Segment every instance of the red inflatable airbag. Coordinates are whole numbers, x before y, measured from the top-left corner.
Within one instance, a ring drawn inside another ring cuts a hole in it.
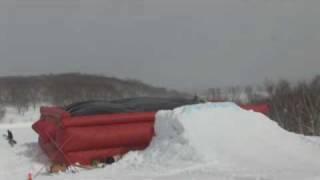
[[[35,123],[34,123],[32,127],[40,136],[41,137],[43,142],[46,143],[50,142],[50,139],[54,139],[55,138],[57,129],[55,123],[49,121],[41,120],[40,120]]]
[[[268,105],[266,104],[249,104],[247,105],[240,105],[240,107],[244,108],[242,109],[251,110],[257,112],[264,113],[262,114],[268,115],[270,110]]]
[[[122,155],[131,150],[141,150],[147,147],[149,143],[150,143],[154,133],[153,127],[155,116],[155,112],[129,113],[106,115],[82,116],[72,117],[57,107],[47,108],[41,108],[41,120],[40,120],[33,124],[33,129],[40,135],[39,142],[40,146],[52,161],[56,163],[63,163],[68,165],[78,163],[85,165],[91,164],[95,160],[102,160],[117,155]]]
[[[123,124],[109,125],[81,127],[74,127],[66,128],[63,132],[59,133],[56,140],[60,144],[66,144],[61,148],[66,152],[78,151],[81,150],[86,151],[92,149],[114,148],[119,147],[142,146],[146,145],[150,142],[153,135],[153,125],[150,120],[150,122],[133,123]]]
[[[84,116],[80,116],[62,119],[62,126],[66,128],[68,127],[83,126],[94,126],[107,125],[124,124],[133,123],[146,122],[154,121],[155,113],[156,112],[140,112],[138,113],[128,113],[114,114],[104,115]]]

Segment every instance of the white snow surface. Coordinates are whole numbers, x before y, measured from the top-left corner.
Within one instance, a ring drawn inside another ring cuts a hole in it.
[[[0,152],[2,161],[0,161],[0,177],[7,180],[26,179],[29,171],[34,174],[41,173],[33,179],[67,180],[72,179],[82,180],[123,179],[167,179],[171,180],[176,179],[245,180],[313,180],[320,179],[320,137],[306,137],[285,131],[274,122],[262,114],[244,110],[232,103],[207,103],[182,107],[172,110],[159,111],[156,116],[155,130],[156,134],[148,148],[143,151],[130,152],[118,162],[105,168],[92,170],[79,170],[75,173],[68,172],[55,175],[49,175],[45,173],[46,169],[41,167],[48,167],[49,163],[37,144],[37,135],[30,129],[30,124],[8,125],[0,125],[0,133],[4,134],[7,128],[12,130],[19,145],[11,148],[5,140],[0,140]]]
[[[40,116],[40,107],[48,104],[40,104],[33,107],[31,105],[29,108],[22,110],[24,111],[19,112],[17,108],[12,106],[7,106],[4,108],[5,112],[4,116],[0,119],[0,123],[7,124],[25,123],[27,122],[31,123],[38,120]]]

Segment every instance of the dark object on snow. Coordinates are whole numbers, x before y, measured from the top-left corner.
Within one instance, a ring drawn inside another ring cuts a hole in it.
[[[50,166],[49,171],[51,173],[55,173],[64,172],[69,168],[64,164],[60,164],[54,163]]]
[[[105,159],[104,163],[107,164],[112,164],[116,161],[115,160],[113,157],[109,157]]]
[[[76,103],[70,105],[65,107],[65,110],[73,116],[93,115],[102,114],[130,113],[131,112],[154,112],[160,110],[166,110],[173,109],[180,106],[192,104],[199,103],[198,99],[194,99],[170,98],[165,98],[143,97],[138,97],[136,98],[129,98],[110,101],[88,101]]]
[[[16,144],[18,143],[14,140],[14,138],[12,132],[9,130],[7,130],[7,135],[4,135],[4,136],[8,141],[8,142],[12,147]]]

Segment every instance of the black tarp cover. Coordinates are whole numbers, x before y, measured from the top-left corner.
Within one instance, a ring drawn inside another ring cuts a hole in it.
[[[96,100],[81,102],[75,103],[65,107],[65,110],[73,116],[95,115],[100,114],[128,113],[129,112],[151,112],[160,110],[164,110],[173,109],[180,106],[199,103],[198,102],[197,98],[193,99],[171,98],[166,98],[144,97],[139,97],[135,98],[130,98],[114,100],[110,101]]]

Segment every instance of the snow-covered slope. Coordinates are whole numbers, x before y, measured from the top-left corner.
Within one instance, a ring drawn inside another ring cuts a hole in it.
[[[265,116],[261,114],[244,110],[231,103],[209,103],[182,107],[171,111],[161,111],[157,113],[155,128],[157,134],[148,148],[144,151],[129,153],[118,162],[105,168],[87,171],[83,169],[76,173],[66,173],[58,175],[44,175],[45,169],[41,170],[41,174],[35,179],[49,179],[56,180],[76,179],[80,180],[125,179],[200,179],[233,180],[283,180],[320,179],[320,142],[318,138],[310,138],[287,132]],[[25,179],[28,172],[36,174],[43,165],[48,166],[47,160],[36,145],[37,138],[28,124],[19,126],[11,125],[0,125],[0,132],[4,134],[7,127],[12,130],[19,144],[12,149],[5,141],[0,141],[0,154],[4,160],[0,161],[0,176],[4,179]]]

